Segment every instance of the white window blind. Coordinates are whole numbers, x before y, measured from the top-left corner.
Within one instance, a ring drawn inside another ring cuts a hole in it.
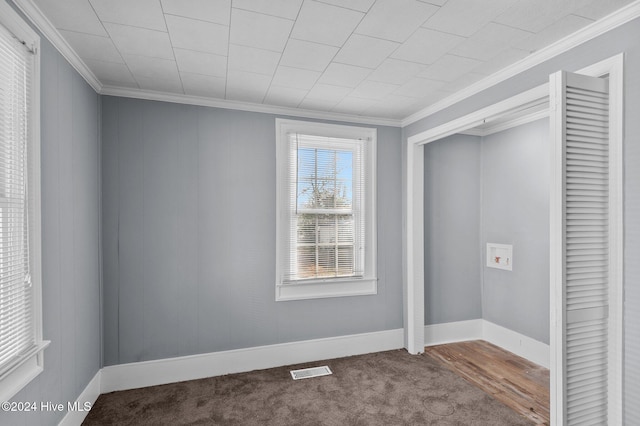
[[[349,277],[362,277],[364,273],[364,248],[366,241],[364,226],[364,186],[366,170],[362,163],[363,151],[367,148],[363,141],[299,134],[289,134],[289,192],[290,196],[288,208],[290,216],[289,249],[289,261],[285,268],[284,282],[312,279]]]
[[[279,209],[277,271],[277,299],[321,297],[375,293],[375,214],[374,210],[375,166],[375,130],[300,122],[289,122],[284,120],[278,135],[278,203]],[[294,290],[296,286],[305,290]]]
[[[32,72],[33,62],[32,53],[3,27],[0,26],[0,226],[0,377],[4,377],[16,368],[28,357],[38,350],[35,334],[33,292],[30,272],[29,193],[28,168],[29,126]]]

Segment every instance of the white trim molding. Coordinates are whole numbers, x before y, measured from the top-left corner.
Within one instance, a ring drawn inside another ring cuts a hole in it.
[[[572,49],[622,25],[640,17],[640,0],[638,0],[625,6],[605,17],[588,25],[560,40],[531,54],[523,59],[457,92],[446,98],[404,118],[401,125],[405,127],[422,119],[434,114],[502,82]]]
[[[550,368],[550,346],[544,343],[531,338],[525,335],[495,324],[483,319],[482,330],[483,339],[493,344],[546,368]]]
[[[111,86],[104,86],[100,94],[105,95],[138,99],[159,101],[192,105],[261,113],[298,118],[306,118],[348,123],[395,127],[401,127],[401,120],[378,117],[363,116],[348,114],[300,109],[296,108],[246,102],[172,93],[161,92],[130,88],[123,88]]]
[[[101,393],[184,381],[295,364],[403,348],[403,329],[391,330],[295,342],[187,356],[103,367],[101,374]]]
[[[98,371],[87,385],[85,388],[74,402],[68,402],[66,407],[67,413],[59,423],[58,426],[72,426],[81,425],[93,405],[101,394],[101,371]]]
[[[610,99],[610,162],[611,172],[610,189],[611,215],[610,232],[613,237],[610,247],[611,268],[609,305],[610,347],[609,419],[615,424],[622,418],[623,318],[623,218],[622,151],[624,134],[623,119],[623,54],[619,54],[577,71],[577,73],[609,79]],[[518,102],[536,102],[540,99],[553,107],[554,103],[546,101],[549,97],[549,85],[544,85],[460,118],[408,138],[406,163],[407,195],[405,213],[406,226],[405,245],[407,270],[405,274],[405,304],[409,312],[424,309],[423,296],[416,297],[424,285],[421,277],[424,272],[424,246],[414,242],[410,233],[414,227],[422,226],[424,211],[422,191],[410,190],[413,185],[422,185],[424,175],[421,167],[424,159],[420,146],[448,135],[486,124],[483,115],[491,119],[510,114],[512,110],[518,110]],[[551,354],[549,362],[551,373],[551,416],[556,418],[555,410],[562,405],[555,382],[562,359],[562,348],[558,346],[556,328],[560,321],[557,301],[558,229],[552,217],[550,228],[550,269],[551,273],[550,330]],[[420,317],[408,315],[405,326],[408,339],[407,348],[411,347],[413,337],[419,343],[424,338],[416,336],[410,332],[419,325]],[[558,166],[558,158],[553,157],[552,162],[551,189],[557,184],[554,168]],[[552,191],[550,212],[557,210]],[[542,99],[535,92],[547,90],[547,94]],[[640,1],[633,4],[640,6]]]
[[[59,52],[98,94],[100,94],[103,86],[95,75],[63,37],[35,3],[31,0],[12,0],[15,5],[19,8],[34,25],[54,46]]]
[[[478,93],[578,46],[594,38],[640,17],[640,0],[632,3],[556,42],[493,74],[455,93],[448,97],[402,119],[395,119],[299,109],[195,96],[175,94],[109,86],[104,86],[32,0],[12,0],[16,5],[34,24],[92,87],[98,94],[196,105],[300,117],[365,124],[384,125],[394,127],[405,127]]]
[[[483,319],[474,319],[468,320],[428,325],[424,325],[424,338],[425,346],[431,346],[466,341],[483,339]]]
[[[429,346],[474,340],[484,340],[530,361],[546,368],[550,368],[550,346],[522,334],[482,319],[469,320],[430,325],[424,326],[425,346]]]

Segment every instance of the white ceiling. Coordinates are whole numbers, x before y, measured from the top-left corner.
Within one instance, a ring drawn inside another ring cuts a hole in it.
[[[603,17],[627,4],[633,0],[121,0],[33,0],[104,86],[145,90],[372,117],[404,118],[450,95]]]

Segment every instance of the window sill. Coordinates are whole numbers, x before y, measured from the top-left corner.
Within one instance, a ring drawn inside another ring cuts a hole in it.
[[[276,301],[302,300],[309,299],[339,297],[351,296],[372,295],[377,294],[377,278],[364,278],[366,279],[348,280],[329,280],[318,282],[294,284],[280,284],[276,286]]]
[[[0,380],[0,402],[8,401],[12,398],[30,382],[43,371],[43,351],[49,345],[50,341],[41,341],[33,350],[26,355],[23,360],[5,374]]]

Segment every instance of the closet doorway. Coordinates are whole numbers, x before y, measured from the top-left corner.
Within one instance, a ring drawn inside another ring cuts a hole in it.
[[[551,75],[548,83],[450,122],[408,138],[406,171],[407,193],[406,199],[405,346],[410,353],[422,353],[424,347],[424,145],[456,133],[474,131],[481,132],[520,120],[526,122],[537,116],[550,116],[551,158],[550,211],[550,326],[551,423],[558,426],[596,422],[600,424],[620,424],[622,412],[622,167],[622,131],[623,59],[622,54],[580,70],[575,74],[560,71]]]

